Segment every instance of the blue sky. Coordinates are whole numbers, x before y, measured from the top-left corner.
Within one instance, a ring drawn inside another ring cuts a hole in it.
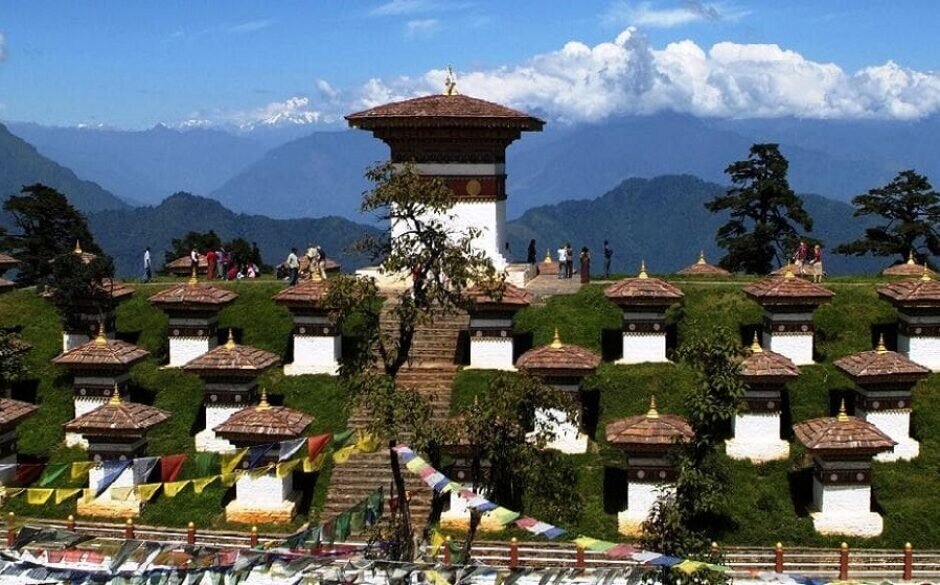
[[[734,2],[594,0],[548,1],[419,0],[282,2],[204,1],[133,2],[110,0],[92,2],[8,1],[0,7],[0,119],[67,125],[100,123],[125,128],[144,128],[160,122],[248,123],[285,112],[329,122],[358,107],[435,90],[447,64],[455,66],[462,91],[534,110],[559,120],[592,121],[611,115],[671,109],[712,116],[920,117],[940,109],[940,52],[936,33],[940,2],[834,1]]]

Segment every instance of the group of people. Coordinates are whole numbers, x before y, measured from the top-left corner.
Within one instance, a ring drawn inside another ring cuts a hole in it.
[[[569,279],[573,277],[574,253],[570,242],[566,242],[557,249],[558,279]],[[588,247],[583,246],[578,255],[580,280],[583,284],[590,282],[591,270],[591,253]],[[605,278],[609,278],[613,251],[607,239],[603,244],[604,274]],[[527,264],[537,264],[537,245],[535,239],[530,239],[527,251]]]
[[[818,283],[822,281],[824,275],[823,264],[823,257],[820,244],[816,244],[811,251],[805,241],[800,240],[793,257],[793,264],[796,271],[802,276],[808,275],[812,277],[813,282]]]
[[[309,244],[303,258],[297,256],[297,248],[292,248],[285,261],[278,268],[277,278],[282,279],[286,278],[291,286],[296,285],[303,271],[304,276],[309,276],[315,273],[321,278],[326,278],[326,255],[322,247],[318,245]]]
[[[257,262],[260,254],[256,243],[252,243],[251,257],[243,260],[236,257],[232,251],[227,251],[221,245],[218,250],[209,249],[205,253],[207,268],[207,279],[234,280],[245,278],[256,278],[260,276],[260,269]],[[200,259],[200,254],[196,247],[192,247],[190,254],[191,265],[198,271]]]

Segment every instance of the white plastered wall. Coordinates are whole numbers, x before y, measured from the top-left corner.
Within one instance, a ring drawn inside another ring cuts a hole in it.
[[[324,336],[294,335],[294,362],[285,365],[284,370],[285,375],[322,374],[337,375],[342,352],[341,336]]]
[[[483,337],[470,337],[470,368],[477,369],[488,369],[514,371],[513,358],[513,340],[510,336],[505,338]]]
[[[633,364],[649,362],[666,362],[666,333],[640,334],[624,332],[622,336],[622,357],[615,363],[622,364]]]
[[[726,454],[733,459],[746,459],[756,463],[789,458],[789,443],[780,438],[781,416],[779,412],[768,412],[766,413],[738,413],[733,420],[733,438],[726,441]]]

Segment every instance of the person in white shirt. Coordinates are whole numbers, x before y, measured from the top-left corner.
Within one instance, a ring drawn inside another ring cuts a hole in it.
[[[144,265],[144,281],[149,282],[152,278],[152,266],[150,248],[146,246],[143,259]]]
[[[298,281],[299,269],[299,262],[296,248],[292,248],[290,253],[287,258],[286,263],[290,276],[290,286],[296,285]]]
[[[563,244],[557,251],[558,262],[559,266],[558,277],[560,279],[565,277],[567,261],[567,249]]]

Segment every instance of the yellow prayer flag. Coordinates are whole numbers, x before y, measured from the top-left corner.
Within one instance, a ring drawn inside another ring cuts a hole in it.
[[[334,463],[341,464],[346,463],[351,455],[356,451],[356,445],[354,444],[342,448],[335,451],[333,455],[333,459]]]
[[[81,461],[71,463],[70,477],[73,481],[81,478],[88,474],[89,470],[96,464],[91,461]]]
[[[439,532],[437,530],[433,530],[431,535],[430,546],[430,553],[432,556],[437,554],[440,549],[440,547],[444,544],[445,540],[444,536]]]
[[[325,460],[325,455],[323,452],[312,460],[305,458],[302,460],[303,464],[303,471],[306,473],[310,473],[319,471],[322,467]]]
[[[278,478],[283,478],[291,474],[294,469],[298,467],[301,462],[299,459],[291,461],[277,464],[276,469],[276,474]]]
[[[448,580],[436,570],[426,570],[425,573],[426,580],[433,585],[450,585]]]
[[[254,479],[261,477],[268,474],[274,468],[274,464],[269,464],[264,466],[253,469],[249,471],[250,477]]]
[[[247,447],[233,452],[221,454],[221,472],[224,474],[234,472],[241,461],[247,454],[249,450]]]
[[[21,495],[25,492],[25,488],[8,488],[4,487],[2,494],[4,499],[9,499],[14,498]]]
[[[366,431],[360,430],[358,433],[357,441],[355,445],[356,449],[362,452],[369,453],[377,451],[380,446],[380,441],[375,435]]]
[[[138,498],[142,501],[147,502],[151,500],[162,485],[161,483],[151,483],[149,484],[140,484],[134,487],[136,488]]]
[[[201,478],[193,480],[194,493],[201,494],[204,490],[207,487],[215,481],[221,477],[218,475]]]
[[[224,473],[219,476],[221,484],[226,487],[234,486],[238,478],[238,474],[234,473]]]
[[[109,489],[110,495],[112,500],[120,501],[124,501],[128,500],[130,496],[134,489],[132,485],[131,487],[113,487]]]
[[[81,499],[84,501],[92,501],[95,497],[95,490],[91,488],[82,488],[82,494]]]
[[[166,496],[171,498],[174,497],[181,491],[189,484],[191,483],[191,480],[182,480],[184,481],[168,482],[163,484],[164,492]]]
[[[66,488],[62,489],[55,489],[55,504],[60,504],[65,501],[81,494],[82,490],[81,488]]]
[[[29,488],[27,491],[27,503],[30,505],[43,505],[51,498],[55,490],[53,489],[49,489]]]

